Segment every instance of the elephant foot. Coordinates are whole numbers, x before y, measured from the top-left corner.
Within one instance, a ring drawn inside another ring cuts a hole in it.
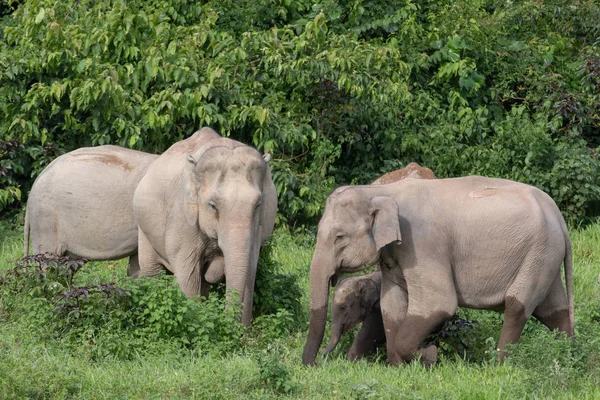
[[[436,345],[430,345],[425,348],[420,349],[415,353],[420,356],[420,360],[423,365],[428,368],[436,364],[438,357],[438,351]]]

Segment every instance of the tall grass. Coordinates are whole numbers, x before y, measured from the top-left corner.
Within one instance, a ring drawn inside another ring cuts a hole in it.
[[[542,398],[600,399],[600,310],[600,223],[571,233],[574,252],[574,283],[577,339],[573,340],[552,333],[533,320],[528,323],[520,343],[512,348],[512,357],[503,365],[495,363],[494,350],[499,336],[502,314],[469,310],[460,312],[478,322],[468,338],[470,362],[456,356],[445,357],[429,371],[416,363],[397,368],[386,365],[384,349],[366,360],[350,364],[343,358],[351,340],[341,343],[333,354],[319,360],[318,368],[302,367],[301,355],[308,328],[305,320],[302,329],[276,338],[259,346],[251,339],[237,349],[221,355],[205,355],[161,342],[158,351],[143,351],[128,360],[86,357],[86,353],[64,347],[59,340],[44,340],[26,324],[0,313],[0,398],[79,398],[83,399],[144,398],[219,399],[258,398],[405,399],[471,399]],[[309,280],[308,274],[314,240],[310,235],[277,231],[272,238],[272,258],[288,272],[296,275],[303,290],[302,306],[308,311]],[[119,262],[99,262],[87,264],[77,277],[79,284],[92,284],[109,281],[124,282],[125,264],[123,260]],[[22,234],[16,229],[5,235],[0,246],[0,273],[10,269],[22,254]]]

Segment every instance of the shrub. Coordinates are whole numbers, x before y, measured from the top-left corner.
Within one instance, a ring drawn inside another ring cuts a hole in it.
[[[191,350],[198,354],[221,354],[239,349],[248,341],[267,344],[280,337],[287,337],[290,331],[299,327],[302,322],[292,313],[300,309],[300,290],[293,275],[275,274],[275,263],[269,261],[258,290],[258,315],[250,332],[239,321],[239,307],[229,305],[224,294],[217,292],[203,300],[186,298],[173,276],[164,275],[154,278],[126,279],[123,284],[104,283],[88,286],[74,285],[75,276],[87,261],[47,255],[28,256],[19,261],[17,266],[0,277],[1,311],[9,318],[23,321],[42,336],[60,341],[72,351],[84,351],[88,357],[96,359],[105,357],[130,358],[141,352],[158,351],[166,347]],[[262,260],[268,260],[268,251]]]
[[[276,394],[289,394],[294,391],[295,387],[291,379],[291,373],[288,367],[280,361],[278,355],[272,352],[267,352],[265,353],[260,353],[256,358],[259,370],[259,383],[264,387],[266,391]]]
[[[301,302],[303,292],[299,285],[297,276],[291,273],[284,273],[282,266],[277,264],[273,259],[272,254],[272,243],[268,242],[262,247],[260,255],[255,285],[255,290],[253,302],[253,313],[255,317],[280,314],[287,320],[286,315],[294,315],[293,321],[289,321],[288,329],[295,328],[303,325],[306,320]]]
[[[473,333],[473,328],[478,322],[461,318],[456,315],[454,317],[445,323],[441,329],[429,335],[425,341],[425,344],[435,344],[437,347],[440,354],[447,356],[457,355],[461,357],[467,357],[467,353],[469,349],[467,338]]]
[[[352,3],[333,0],[324,2],[259,0],[251,2],[170,0],[97,2],[25,0],[0,19],[0,140],[10,144],[10,150],[1,151],[0,210],[18,202],[40,170],[45,148],[52,142],[65,151],[88,145],[115,144],[159,153],[205,124],[272,155],[271,166],[280,204],[279,222],[292,227],[315,222],[332,187],[343,184],[369,182],[382,173],[416,160],[442,177],[479,173],[523,181],[545,188],[571,220],[580,220],[598,211],[600,184],[592,179],[600,169],[597,152],[600,67],[597,55],[600,9],[596,2],[576,2],[566,7],[560,2],[527,0],[513,4],[499,1],[417,2],[368,0]]]
[[[3,297],[3,307],[11,318],[24,318],[33,331],[59,340],[68,348],[76,350],[80,346],[93,358],[109,357],[129,358],[140,352],[159,349],[163,345],[184,349],[193,349],[198,353],[213,353],[220,354],[240,346],[246,328],[238,322],[237,307],[227,306],[224,298],[215,296],[201,303],[196,299],[187,299],[172,276],[162,276],[157,278],[129,279],[121,287],[106,283],[82,287],[73,285],[74,276],[84,264],[86,260],[72,260],[67,257],[56,257],[48,255],[37,255],[24,258],[17,267],[5,274],[0,281]]]

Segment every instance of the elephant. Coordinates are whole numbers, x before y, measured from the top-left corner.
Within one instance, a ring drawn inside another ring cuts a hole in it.
[[[347,354],[347,359],[351,361],[358,360],[373,350],[380,344],[385,343],[385,335],[380,305],[380,293],[382,278],[382,271],[375,271],[370,274],[350,277],[343,280],[338,284],[334,292],[331,305],[332,317],[331,339],[329,345],[324,349],[324,353],[328,353],[334,350],[342,336],[361,322],[363,323]]]
[[[111,145],[94,147],[81,148],[62,155],[51,162],[36,179],[31,189],[27,203],[24,230],[24,253],[26,257],[29,252],[29,239],[34,253],[52,253],[86,258],[92,260],[112,260],[130,256],[130,268],[137,269],[137,225],[134,220],[132,204],[134,192],[137,185],[151,164],[159,156]]]
[[[418,163],[412,162],[405,167],[385,174],[380,177],[371,183],[374,184],[387,184],[395,182],[406,178],[429,179],[436,179],[436,177],[432,170],[428,168],[420,166]]]
[[[428,334],[454,315],[458,306],[470,308],[504,311],[504,320],[498,347],[500,360],[504,359],[506,344],[517,342],[528,319],[533,315],[550,329],[557,329],[574,336],[574,308],[572,274],[572,248],[566,224],[556,204],[546,193],[532,186],[504,179],[471,176],[467,177],[429,180],[407,179],[385,185],[347,186],[336,189],[328,198],[318,227],[316,244],[310,268],[310,326],[302,358],[305,365],[313,365],[324,334],[329,286],[335,283],[340,272],[357,272],[382,260],[382,282],[380,304],[385,330],[388,362],[395,365],[410,361],[420,356],[423,363],[431,364],[437,361],[437,350],[433,344],[423,349],[418,348]],[[561,279],[561,267],[564,263],[566,294]]]
[[[140,182],[133,196],[134,217],[138,226],[138,251],[140,268],[136,276],[155,276],[164,268],[173,274],[183,292],[189,297],[208,295],[209,284],[225,279],[228,296],[235,290],[242,307],[242,322],[247,325],[251,323],[254,286],[260,247],[273,231],[277,209],[277,197],[269,166],[270,155],[261,156],[257,150],[234,140],[222,137],[211,128],[204,127],[188,138],[175,143],[154,162]]]
[[[329,353],[335,348],[343,335],[361,322],[361,328],[347,354],[348,360],[352,361],[357,360],[376,348],[380,344],[385,342],[385,336],[379,303],[381,283],[381,271],[377,271],[363,276],[352,277],[341,281],[334,291],[331,308],[332,314],[332,329],[330,343],[325,349],[323,353]],[[404,168],[389,172],[375,180],[372,184],[389,184],[406,178],[423,179],[436,179],[434,173],[428,168],[422,167],[417,163],[411,162]]]

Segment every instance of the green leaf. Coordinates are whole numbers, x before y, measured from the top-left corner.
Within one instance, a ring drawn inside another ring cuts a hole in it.
[[[35,24],[40,24],[44,18],[45,16],[45,10],[42,6],[37,14],[35,20]]]

